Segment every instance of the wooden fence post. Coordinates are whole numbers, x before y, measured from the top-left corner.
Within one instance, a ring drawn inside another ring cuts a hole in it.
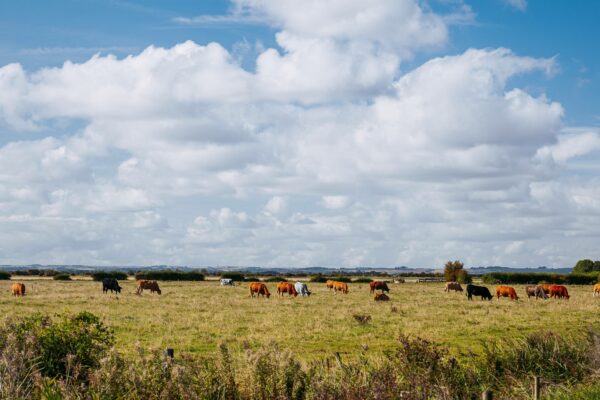
[[[533,399],[536,400],[540,400],[540,379],[538,376],[534,376],[533,393]]]

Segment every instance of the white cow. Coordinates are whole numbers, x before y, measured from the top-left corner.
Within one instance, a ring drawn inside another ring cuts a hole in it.
[[[225,279],[220,279],[220,285],[223,286],[234,286],[234,282],[233,279],[227,278],[223,278]]]
[[[308,289],[307,285],[304,283],[300,282],[296,282],[294,286],[297,293],[302,296],[310,296],[311,292]]]

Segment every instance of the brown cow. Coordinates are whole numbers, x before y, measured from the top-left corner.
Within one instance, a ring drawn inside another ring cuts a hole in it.
[[[380,281],[373,281],[369,283],[370,288],[370,292],[371,294],[375,292],[377,290],[381,290],[383,294],[383,292],[388,292],[388,294],[390,290],[387,285],[386,282]]]
[[[553,286],[550,284],[540,284],[537,286],[541,286],[545,294],[549,294],[549,290],[550,286]]]
[[[282,282],[284,281],[277,283],[277,293],[282,296],[283,296],[284,293],[288,293],[288,297],[289,296],[293,295],[295,297],[297,296],[297,292],[293,284],[289,282]]]
[[[329,290],[333,289],[334,285],[334,282],[336,281],[331,280],[327,280],[326,282],[326,286]]]
[[[568,294],[567,288],[565,286],[561,285],[551,285],[549,289],[549,293],[551,298],[565,299],[569,299],[570,297]]]
[[[600,295],[600,283],[598,283],[594,285],[594,296]]]
[[[389,296],[388,296],[384,293],[379,293],[381,294],[376,294],[374,298],[375,301],[388,301],[390,300]]]
[[[518,300],[518,297],[514,288],[507,286],[497,286],[496,289],[496,295],[499,301],[500,296],[501,297],[508,297],[512,300]]]
[[[13,283],[11,287],[11,289],[13,296],[25,296],[25,285],[22,283]]]
[[[347,284],[343,282],[333,281],[333,286],[334,292],[340,291],[345,294],[348,294],[348,286]]]
[[[162,293],[156,280],[141,280],[139,281],[138,282],[138,286],[136,292],[136,294],[141,295],[143,292],[143,290],[148,290],[152,293],[156,292],[160,295]]]
[[[446,282],[445,287],[445,291],[448,292],[452,290],[453,290],[456,292],[462,292],[463,290],[462,286],[457,282]]]
[[[254,297],[255,292],[256,293],[258,298],[259,295],[269,298],[270,294],[267,287],[264,283],[256,282],[252,282],[249,286],[251,297]]]
[[[548,299],[548,297],[543,288],[541,285],[530,285],[525,288],[528,298],[529,300],[532,296],[536,298],[536,300],[540,298],[544,299]]]

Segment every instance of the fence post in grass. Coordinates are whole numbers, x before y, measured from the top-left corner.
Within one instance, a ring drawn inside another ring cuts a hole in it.
[[[534,376],[533,391],[533,399],[536,400],[540,400],[540,379],[538,376]]]
[[[493,395],[491,391],[492,390],[486,389],[482,394],[482,400],[493,400]]]
[[[166,348],[164,354],[171,359],[175,358],[174,357],[174,349],[172,348]]]

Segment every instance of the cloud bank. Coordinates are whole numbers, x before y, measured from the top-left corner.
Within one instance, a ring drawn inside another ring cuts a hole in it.
[[[3,263],[42,263],[331,266],[382,265],[441,266],[445,260],[459,258],[471,265],[567,265],[595,251],[600,206],[597,177],[600,136],[596,128],[565,128],[561,103],[512,85],[513,78],[526,74],[554,75],[556,60],[517,55],[508,49],[470,49],[462,53],[433,58],[412,70],[402,71],[403,62],[418,52],[441,47],[449,40],[446,19],[412,1],[290,1],[236,0],[232,9],[233,16],[249,16],[277,27],[277,48],[261,49],[252,71],[243,68],[232,53],[216,42],[203,45],[188,41],[169,48],[151,47],[125,58],[97,55],[86,62],[28,72],[17,63],[0,67],[0,127],[6,140],[0,149],[0,251]]]

